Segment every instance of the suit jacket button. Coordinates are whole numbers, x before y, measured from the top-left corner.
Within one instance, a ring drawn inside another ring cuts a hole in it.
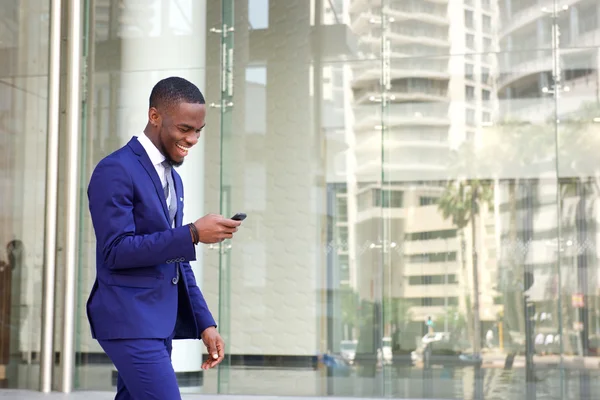
[[[179,279],[178,277],[174,277],[173,279],[172,277],[172,284],[175,285],[177,284]]]

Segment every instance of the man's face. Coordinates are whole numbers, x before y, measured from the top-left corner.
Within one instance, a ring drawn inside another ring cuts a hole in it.
[[[160,110],[150,109],[150,118],[156,121],[159,131],[159,148],[165,157],[175,166],[180,166],[183,162],[189,151],[193,146],[197,144],[202,130],[205,124],[205,120],[206,108],[204,104],[190,103],[183,102],[168,108],[166,107]]]

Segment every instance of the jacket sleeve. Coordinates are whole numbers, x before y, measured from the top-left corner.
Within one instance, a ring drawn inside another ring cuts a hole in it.
[[[188,262],[184,262],[182,265],[183,272],[185,273],[187,285],[198,329],[198,333],[201,335],[204,330],[209,327],[218,327],[197,284],[193,270]]]
[[[128,268],[145,267],[153,265],[192,261],[196,259],[195,249],[188,226],[184,226],[155,233],[143,235],[136,235],[136,230],[133,209],[133,198],[134,192],[132,178],[125,168],[117,159],[107,158],[100,162],[93,173],[88,188],[89,207],[98,245],[102,252],[104,263],[109,269],[115,270]]]
[[[199,288],[193,271],[189,262],[183,262],[181,267],[185,276],[190,297],[198,329],[199,336],[207,328],[212,326],[216,328],[217,325]],[[178,186],[182,188],[181,193],[183,196],[183,183],[179,175],[176,176]],[[182,219],[184,212],[184,207],[182,202],[181,207]]]

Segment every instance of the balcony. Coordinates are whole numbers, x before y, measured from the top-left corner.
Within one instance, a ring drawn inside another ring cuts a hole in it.
[[[409,58],[404,57],[392,59],[391,63],[390,76],[392,80],[416,77],[450,80],[450,74],[448,70],[448,62],[447,58],[443,59],[423,58]],[[354,85],[361,82],[371,82],[380,80],[382,72],[381,62],[366,63],[357,65],[354,69]]]
[[[386,7],[384,13],[390,17],[393,17],[398,20],[417,20],[447,27],[449,24],[449,20],[447,11],[447,7],[441,6],[436,6],[433,4],[422,0],[419,2],[399,5],[394,8]]]
[[[449,48],[450,44],[449,33],[447,28],[434,27],[429,24],[422,24],[414,26],[406,25],[399,23],[394,23],[391,27],[389,34],[390,41],[395,44],[406,43],[413,43],[430,45],[436,47]]]
[[[434,87],[392,87],[392,89],[388,91],[386,95],[391,102],[439,102],[448,101],[448,90]],[[380,103],[382,98],[382,94],[379,90],[365,90],[357,91],[358,94],[355,98],[355,102],[359,104]]]
[[[522,51],[503,54],[505,56],[500,58],[498,86],[500,88],[504,87],[526,76],[546,71],[552,71],[553,67],[552,60],[552,51],[548,50],[536,50],[532,51]]]
[[[442,239],[425,240],[413,241],[406,241],[404,244],[404,249],[406,254],[418,254],[430,252],[437,253],[447,252],[452,251],[458,251],[460,248],[458,239],[455,236],[454,238]]]
[[[502,20],[506,25],[500,32],[500,39],[519,29],[529,24],[537,23],[540,18],[551,18],[551,14],[543,9],[552,10],[554,6],[554,1],[546,0],[540,4],[536,3],[529,7],[518,12],[510,17],[510,20]],[[559,10],[561,10],[563,6],[569,7],[574,4],[579,2],[581,0],[562,0],[559,5]]]
[[[405,150],[412,152],[427,151],[439,151],[446,152],[450,149],[448,140],[432,140],[429,138],[404,138],[403,135],[397,135],[393,132],[387,133],[384,140],[379,132],[366,132],[362,135],[358,135],[357,140],[356,152],[368,159],[379,156],[383,148],[387,155],[384,156],[387,162],[400,162],[407,157],[402,156],[402,151]]]
[[[391,104],[386,111],[385,122],[382,115],[380,106],[361,106],[355,108],[355,131],[371,131],[380,130],[383,122],[389,128],[408,125],[415,126],[449,126],[450,122],[448,114],[448,103],[442,102],[423,102],[419,103]]]

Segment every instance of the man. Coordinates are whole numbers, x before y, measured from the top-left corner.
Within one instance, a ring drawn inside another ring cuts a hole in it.
[[[182,226],[184,193],[181,177],[173,168],[181,165],[191,149],[198,141],[205,122],[205,100],[199,89],[187,80],[175,76],[159,81],[151,92],[147,124],[143,134],[132,138],[127,145],[104,158],[95,168],[88,188],[89,206],[97,241],[96,278],[87,305],[87,311],[92,333],[118,370],[117,399],[152,399],[169,400],[181,398],[174,371],[170,359],[173,339],[198,338],[205,343],[210,358],[201,365],[203,369],[213,368],[224,359],[224,343],[216,329],[216,324],[198,287],[189,262],[196,259],[195,245],[199,243],[217,243],[233,236],[241,222],[215,215],[207,215],[190,224]]]

